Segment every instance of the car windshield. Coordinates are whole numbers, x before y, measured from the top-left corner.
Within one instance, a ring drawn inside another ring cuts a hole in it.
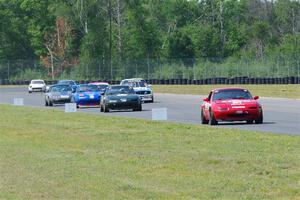
[[[126,80],[123,80],[121,83],[121,85],[128,85],[130,83]]]
[[[99,88],[95,85],[81,85],[77,88],[77,92],[95,92],[99,91]]]
[[[132,87],[147,87],[147,84],[145,80],[135,80],[137,81],[132,80],[128,81],[129,80],[125,80],[123,81],[122,81],[121,85],[124,85]]]
[[[72,90],[72,88],[68,86],[64,85],[60,85],[62,86],[55,86],[51,88],[51,92],[71,92]]]
[[[250,93],[246,90],[241,90],[234,89],[230,90],[220,90],[214,91],[213,96],[213,100],[217,100],[232,99],[252,99],[252,97]]]
[[[106,90],[108,87],[108,85],[98,85],[99,90]]]
[[[70,85],[74,85],[76,84],[72,81],[59,81],[58,84],[63,84]]]
[[[112,87],[107,90],[106,94],[109,95],[125,94],[135,94],[134,90],[132,88],[128,87],[124,87],[120,86],[122,87]]]
[[[32,81],[32,84],[44,84],[44,82],[42,81]]]
[[[140,81],[138,82],[134,82],[134,86],[132,87],[146,87],[146,83],[144,82]]]
[[[146,87],[146,83],[141,81],[137,81],[139,82],[129,82],[128,85],[132,87]]]

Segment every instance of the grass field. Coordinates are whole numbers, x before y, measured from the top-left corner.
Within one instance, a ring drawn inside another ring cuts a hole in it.
[[[300,99],[300,84],[290,84],[288,85],[154,85],[152,86],[154,91],[154,92],[161,93],[187,94],[206,95],[213,89],[215,88],[228,87],[240,87],[244,88],[249,89],[251,93],[255,96],[270,97],[280,97],[287,98]]]
[[[118,117],[97,116],[83,113],[66,113],[52,109],[41,109],[0,105],[0,199],[232,199],[300,199],[300,137],[219,128],[215,127],[156,122]]]

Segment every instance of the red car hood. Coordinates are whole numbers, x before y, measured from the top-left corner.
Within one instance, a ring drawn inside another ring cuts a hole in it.
[[[214,104],[220,107],[235,108],[255,108],[260,107],[260,105],[256,100],[250,99],[229,99],[227,100],[218,100],[211,102]]]

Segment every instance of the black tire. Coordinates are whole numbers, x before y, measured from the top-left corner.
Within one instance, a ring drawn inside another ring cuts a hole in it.
[[[49,106],[48,103],[48,102],[45,98],[45,106]]]
[[[50,99],[48,105],[51,106],[53,106],[53,103]]]
[[[208,124],[209,122],[210,121],[206,119],[204,115],[202,108],[201,111],[201,123],[204,124]]]
[[[262,124],[263,122],[263,112],[261,111],[259,118],[255,120],[255,123],[258,124]]]
[[[100,112],[103,112],[104,111],[102,105],[100,103]]]
[[[105,113],[109,112],[109,108],[108,107],[104,105],[103,109]]]
[[[27,91],[30,93],[32,93],[32,91]]]
[[[253,120],[247,120],[247,122],[246,120],[247,124],[253,124]]]
[[[141,102],[136,109],[135,107],[133,110],[134,111],[142,111],[142,107]]]
[[[218,124],[218,120],[217,122],[214,116],[214,114],[211,110],[210,112],[210,116],[209,123],[211,125],[217,125]]]
[[[153,103],[154,101],[154,96],[152,96],[152,100],[151,98],[150,103]]]

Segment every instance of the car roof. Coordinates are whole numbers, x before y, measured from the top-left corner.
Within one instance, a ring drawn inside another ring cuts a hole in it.
[[[109,85],[109,83],[105,82],[92,82],[88,84],[92,85]]]
[[[234,87],[230,88],[216,88],[212,90],[212,92],[216,91],[229,90],[245,90],[249,91],[250,90],[243,88]]]
[[[88,84],[80,84],[77,86],[81,87],[79,86],[96,86],[98,85]]]
[[[51,85],[50,87],[61,86],[66,86],[71,88],[70,85],[66,84],[53,84],[55,85]]]
[[[59,80],[58,82],[69,81],[71,81],[76,82],[73,80]]]
[[[32,81],[44,81],[41,79],[32,79]]]
[[[112,85],[109,87],[130,87],[132,86],[126,85]]]
[[[131,78],[129,79],[125,79],[121,81],[144,81],[146,79],[140,78]]]

